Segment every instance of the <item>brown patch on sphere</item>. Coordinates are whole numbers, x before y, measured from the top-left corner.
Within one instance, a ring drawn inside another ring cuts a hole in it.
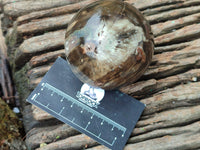
[[[115,0],[107,0],[103,1],[99,1],[91,4],[79,11],[69,24],[66,34],[66,41],[65,46],[67,59],[74,74],[83,82],[94,86],[98,86],[104,89],[111,90],[134,82],[141,77],[151,62],[154,48],[153,39],[149,23],[137,9],[130,4]]]

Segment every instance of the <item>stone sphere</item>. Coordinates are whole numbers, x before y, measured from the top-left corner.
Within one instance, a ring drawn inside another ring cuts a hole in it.
[[[66,32],[65,43],[66,57],[73,72],[82,82],[108,90],[119,88],[119,87],[133,83],[141,77],[151,62],[154,48],[153,39],[149,23],[137,9],[128,3],[116,0],[105,0],[103,1],[98,1],[91,4],[80,10],[74,17],[69,24]]]

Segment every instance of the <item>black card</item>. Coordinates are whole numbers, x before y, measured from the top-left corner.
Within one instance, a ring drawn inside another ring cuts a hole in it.
[[[72,73],[68,63],[62,58],[58,58],[54,64],[48,72],[44,77],[40,83],[30,95],[27,100],[29,102],[37,106],[50,114],[56,118],[73,127],[79,131],[89,136],[98,142],[106,146],[111,149],[116,150],[122,150],[125,145],[139,118],[145,107],[145,105],[133,98],[125,94],[118,91],[105,91],[101,89],[96,89],[92,88],[86,84],[84,84]]]

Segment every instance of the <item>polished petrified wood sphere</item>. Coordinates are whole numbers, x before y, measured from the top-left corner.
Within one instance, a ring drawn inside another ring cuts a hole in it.
[[[153,37],[148,22],[138,10],[130,4],[115,0],[107,0],[103,1],[99,1],[91,4],[79,11],[69,24],[67,29],[65,46],[67,59],[74,73],[82,82],[87,83],[93,86],[97,86],[106,89],[113,89],[135,82],[142,75],[149,65],[151,61],[154,47],[153,44]]]

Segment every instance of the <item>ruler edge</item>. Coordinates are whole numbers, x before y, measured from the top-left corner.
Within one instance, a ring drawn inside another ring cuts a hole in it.
[[[39,105],[42,106],[44,109],[43,109],[37,106],[37,104],[32,102],[32,100],[31,101],[28,100],[30,96],[31,97],[32,93],[40,86],[40,87],[43,82],[47,82],[47,81],[45,81],[45,78],[47,75],[51,70],[52,67],[54,67],[59,61],[60,60],[60,62],[62,62],[62,63],[64,62],[68,64],[68,67],[70,68],[71,71],[71,69],[68,62],[59,56],[58,57],[49,70],[46,72],[46,74],[43,76],[42,80],[40,82],[34,89],[34,90],[32,90],[32,92],[29,94],[29,96],[26,98],[26,101],[36,106],[40,109],[53,116],[55,118],[63,122],[63,123],[67,124],[76,130],[82,133],[82,134],[84,134],[90,137],[91,138],[96,141],[96,142],[100,144],[105,145],[106,147],[108,147],[108,148],[112,148],[113,150],[116,150],[116,149],[113,149],[112,147],[109,146],[110,145],[101,140],[102,139],[96,138],[96,136],[91,135],[89,132],[90,135],[88,135],[88,132],[84,133],[84,132],[82,132],[82,129],[77,126],[77,125],[75,125],[77,128],[76,128],[73,126],[74,124],[71,123],[71,122],[67,123],[63,119],[63,118],[57,115],[55,112],[55,116],[51,114],[47,110],[49,110],[49,109],[47,109],[43,106],[42,105]],[[120,93],[123,93],[125,95],[134,99],[135,101],[137,101],[138,105],[140,105],[141,111],[139,111],[138,115],[137,115],[138,116],[137,119],[133,122],[134,124],[133,126],[131,126],[132,130],[134,129],[139,119],[139,120],[146,106],[146,105],[133,97],[128,95],[129,95],[118,90]],[[122,147],[122,150],[125,146],[128,141],[128,140],[131,135],[132,132],[129,133],[127,133],[127,137],[124,137],[126,142],[122,145],[120,147]],[[98,139],[101,140],[101,142],[98,142],[96,139]],[[121,149],[117,149],[117,150],[121,150]],[[105,144],[103,144],[103,143],[105,143]],[[100,143],[103,142],[103,143]],[[111,120],[112,120],[112,119]],[[78,128],[78,129],[77,128]],[[80,130],[79,130],[80,129]],[[81,130],[81,131],[80,131]],[[83,130],[84,131],[84,130]],[[107,146],[108,145],[108,146]]]

